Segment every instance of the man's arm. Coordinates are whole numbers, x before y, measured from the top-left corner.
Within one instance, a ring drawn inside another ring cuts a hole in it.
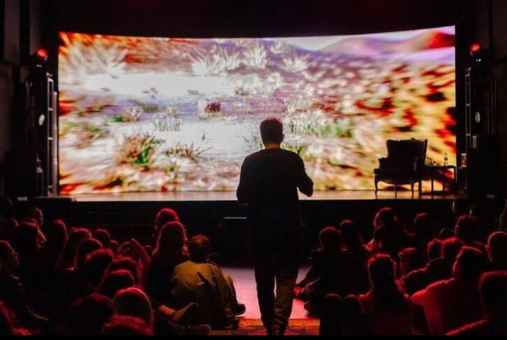
[[[247,160],[245,160],[242,166],[240,179],[240,183],[237,190],[237,198],[238,200],[241,205],[248,205],[249,201],[250,192],[248,174],[248,167]]]
[[[298,162],[297,185],[301,193],[302,193],[309,197],[312,197],[314,192],[314,187],[313,189],[314,184],[311,178],[306,174],[304,162],[299,156],[298,158]]]

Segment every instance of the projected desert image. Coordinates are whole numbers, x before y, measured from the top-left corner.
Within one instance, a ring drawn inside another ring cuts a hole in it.
[[[378,158],[387,156],[386,139],[429,139],[428,160],[442,163],[447,152],[451,164],[456,160],[455,112],[455,29],[448,28],[368,35],[301,38],[219,39],[146,38],[95,35],[61,32],[59,56],[60,126],[60,185],[62,194],[189,191],[232,191],[237,189],[242,162],[246,156],[262,148],[258,126],[266,117],[279,117],[285,124],[286,141],[283,148],[296,152],[303,158],[317,190],[374,190],[373,171],[378,165]]]

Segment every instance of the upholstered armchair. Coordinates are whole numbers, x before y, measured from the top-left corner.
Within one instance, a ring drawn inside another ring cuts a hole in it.
[[[388,157],[379,159],[379,168],[374,170],[375,176],[375,193],[378,194],[378,183],[383,182],[394,185],[396,193],[399,185],[411,185],[412,195],[414,195],[414,187],[417,182],[419,185],[419,194],[422,195],[422,187],[423,171],[428,145],[428,140],[420,140],[413,139],[400,141],[392,140],[388,140],[387,145]]]

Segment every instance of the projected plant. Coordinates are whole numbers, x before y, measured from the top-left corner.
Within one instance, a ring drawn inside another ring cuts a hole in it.
[[[135,107],[124,107],[120,115],[116,115],[114,118],[115,123],[116,122],[122,122],[126,123],[133,122],[139,122],[144,112],[143,108],[138,106],[133,106]]]
[[[262,139],[258,132],[251,132],[250,135],[246,136],[243,137],[245,141],[247,148],[249,152],[262,150],[264,146]]]
[[[176,118],[178,110],[176,107],[166,107],[164,111],[153,116],[152,120],[155,130],[161,132],[168,132],[181,131],[181,127],[184,120]]]
[[[285,69],[289,72],[297,73],[305,71],[309,66],[308,57],[310,56],[307,55],[303,56],[293,56],[286,58],[283,59],[283,64]]]
[[[147,132],[140,131],[130,135],[124,135],[124,139],[119,149],[117,161],[121,164],[128,164],[149,169],[152,164],[153,157],[157,147],[165,143],[165,140],[159,139]]]
[[[284,119],[284,123],[290,133],[298,135],[305,135],[319,137],[345,137],[349,138],[353,137],[353,129],[354,125],[352,120],[348,119],[341,119],[335,120],[328,118],[320,109],[315,111],[300,112],[287,115]]]
[[[206,146],[207,142],[207,138],[206,134],[203,134],[200,142],[197,146],[194,142],[188,143],[176,142],[168,148],[164,150],[164,154],[168,157],[178,157],[188,159],[197,162],[199,157],[206,152],[213,148]]]
[[[244,61],[243,59],[244,64],[251,68],[256,69],[266,69],[268,62],[267,53],[265,49],[260,45],[256,45],[256,46],[244,52]]]
[[[120,43],[103,40],[93,39],[90,36],[81,34],[71,34],[61,33],[60,37],[63,42],[63,46],[60,46],[60,57],[59,72],[61,81],[71,84],[84,84],[90,75],[106,74],[116,78],[125,73],[127,65],[125,61],[128,51],[121,47]]]
[[[108,137],[110,133],[109,127],[107,123],[103,125],[96,124],[92,122],[85,122],[76,125],[72,127],[70,127],[75,135],[76,139],[75,144],[77,148],[85,148],[93,145],[94,142],[100,139]]]
[[[270,47],[269,50],[274,54],[281,54],[285,53],[288,49],[288,46],[284,43],[279,41],[275,41]]]

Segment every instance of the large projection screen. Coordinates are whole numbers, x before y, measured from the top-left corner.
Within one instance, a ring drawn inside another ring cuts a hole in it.
[[[60,194],[189,191],[232,191],[237,189],[242,161],[246,156],[262,148],[258,126],[266,117],[279,117],[285,124],[286,141],[282,147],[300,154],[319,191],[350,190],[374,190],[373,171],[378,165],[378,158],[386,155],[386,139],[429,139],[428,161],[442,164],[446,153],[452,165],[456,159],[456,122],[455,27],[446,27],[403,32],[364,35],[291,38],[226,39],[142,38],[60,32],[59,61],[60,123]]]

